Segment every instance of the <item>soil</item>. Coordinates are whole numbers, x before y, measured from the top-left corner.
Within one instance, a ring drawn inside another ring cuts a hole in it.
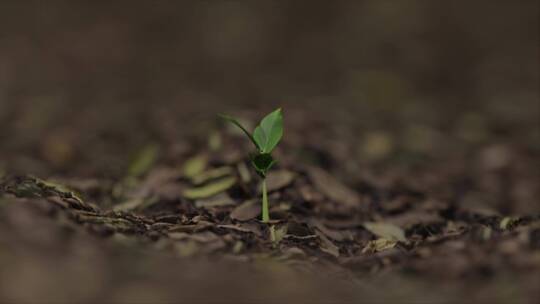
[[[355,301],[369,299],[397,300],[404,296],[414,300],[482,301],[489,299],[514,302],[534,298],[537,294],[540,265],[540,214],[534,200],[538,191],[538,173],[529,166],[533,161],[513,146],[488,146],[470,175],[456,175],[448,165],[435,162],[432,167],[405,175],[387,169],[377,173],[365,165],[354,168],[330,145],[320,144],[315,148],[304,142],[296,142],[294,130],[289,129],[285,141],[276,156],[281,161],[267,178],[272,220],[269,225],[260,222],[260,178],[251,171],[246,152],[250,150],[239,133],[214,131],[209,138],[210,144],[180,152],[152,144],[143,147],[130,163],[124,178],[52,177],[44,180],[34,176],[5,174],[2,178],[0,209],[2,254],[2,301],[31,301],[37,298],[82,302],[103,300],[140,301],[159,299],[166,301],[189,300],[204,302],[218,300],[255,302],[259,299],[278,301]],[[510,191],[521,191],[523,201],[512,198],[488,200]],[[269,228],[276,230],[277,242],[270,241]],[[354,169],[355,174],[338,172]]]
[[[198,22],[187,14],[169,20],[171,8],[138,6],[126,12],[120,5],[113,11],[90,5],[83,10],[68,1],[38,18],[42,27],[31,26],[19,20],[35,20],[23,5],[0,4],[0,17],[17,31],[0,30],[0,80],[0,266],[0,303],[171,303],[358,303],[362,302],[483,303],[534,303],[540,296],[540,137],[537,73],[517,78],[520,85],[507,79],[505,57],[494,51],[467,57],[469,49],[429,48],[441,66],[428,71],[399,74],[401,83],[390,70],[347,78],[337,61],[359,57],[354,52],[327,62],[328,48],[313,50],[301,27],[289,30],[287,38],[266,51],[241,49],[231,53],[204,53],[203,45],[220,42],[196,38],[202,33],[181,32],[196,42],[188,50],[181,42],[171,43],[171,32],[151,30],[176,28],[178,22]],[[242,134],[216,117],[219,112],[236,116],[252,128],[260,117],[281,105],[285,119],[285,136],[275,152],[277,163],[268,177],[271,223],[260,222],[260,179],[249,166],[250,143]],[[493,67],[503,67],[503,78],[446,61],[454,55],[472,62],[494,58]],[[330,46],[341,42],[344,50],[355,49],[349,40],[335,41],[348,26],[338,22],[320,37]],[[470,87],[461,78],[482,80],[501,91]],[[302,18],[301,9],[290,6],[289,17],[307,24],[320,18]],[[515,38],[516,48],[530,50],[529,38],[502,33]],[[456,73],[448,76],[437,85],[432,76],[442,70]],[[436,34],[426,33],[428,40],[452,27],[437,23]],[[498,11],[521,21],[512,11],[500,6]],[[294,44],[285,59],[279,59],[287,44]],[[367,86],[347,84],[355,79],[368,81]],[[350,9],[342,5],[343,14],[333,11],[338,21]],[[313,7],[324,17],[327,7]],[[72,11],[82,12],[79,20],[73,20]],[[275,230],[277,241],[270,240],[270,228]],[[518,50],[508,58],[524,58]],[[112,54],[99,48],[112,45]],[[223,68],[232,74],[222,80]],[[41,45],[55,45],[43,53]],[[387,37],[376,31],[367,36]]]

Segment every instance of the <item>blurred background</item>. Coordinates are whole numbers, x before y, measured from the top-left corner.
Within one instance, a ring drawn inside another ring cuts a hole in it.
[[[159,166],[177,168],[193,155],[214,153],[212,160],[239,161],[249,150],[250,142],[226,129],[215,116],[223,111],[252,123],[280,105],[285,110],[285,137],[276,152],[280,167],[297,172],[300,165],[321,167],[358,193],[373,193],[373,204],[399,204],[422,199],[436,210],[442,204],[449,219],[456,210],[486,217],[516,215],[538,216],[540,207],[540,3],[536,0],[488,0],[458,1],[428,0],[238,1],[170,0],[148,1],[0,0],[0,181],[8,174],[33,174],[48,180],[78,182],[97,189],[122,183],[136,154],[159,146]],[[161,298],[169,302],[178,300],[177,292],[187,299],[222,295],[241,300],[267,298],[294,302],[327,299],[403,299],[414,295],[424,302],[457,301],[496,298],[500,303],[521,301],[527,291],[537,296],[539,229],[534,227],[518,235],[530,237],[530,249],[522,250],[516,238],[505,241],[454,243],[414,267],[388,266],[370,283],[346,286],[322,271],[323,281],[295,277],[288,267],[261,271],[266,275],[252,277],[251,264],[194,263],[193,259],[172,261],[119,233],[108,239],[78,230],[87,229],[60,213],[52,220],[52,207],[40,201],[11,204],[0,197],[0,296],[25,302],[52,299],[58,301],[91,301],[144,302]],[[411,274],[402,280],[395,269]]]
[[[539,152],[539,5],[537,1],[427,1],[423,0],[391,1],[123,1],[107,2],[67,1],[1,1],[0,7],[0,168],[9,171],[40,174],[67,173],[75,175],[120,175],[125,171],[126,157],[149,141],[171,146],[179,142],[194,143],[216,125],[215,113],[223,112],[254,118],[278,106],[285,107],[289,130],[301,130],[311,141],[326,141],[340,133],[340,142],[331,143],[336,154],[348,154],[361,163],[407,150],[446,160],[448,152],[462,160],[467,156],[462,147],[519,141],[531,153]],[[290,131],[289,142],[299,139]],[[497,146],[492,154],[502,155]]]

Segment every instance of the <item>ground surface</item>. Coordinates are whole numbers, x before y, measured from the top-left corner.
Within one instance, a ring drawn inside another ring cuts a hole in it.
[[[538,5],[537,1],[473,3],[410,1],[365,1],[333,1],[318,5],[262,3],[182,1],[182,5],[164,1],[135,4],[84,4],[64,0],[48,6],[18,1],[1,1],[0,7],[0,93],[0,303],[182,302],[187,303],[412,303],[535,303],[540,296],[540,129],[538,54]],[[285,113],[285,135],[275,154],[278,163],[269,177],[271,217],[279,242],[269,241],[269,227],[260,222],[259,179],[249,167],[250,142],[216,117],[221,112],[240,117],[251,128],[259,118],[280,105]]]
[[[279,239],[278,245],[270,243],[268,227],[260,222],[259,179],[251,171],[243,151],[249,151],[242,137],[224,127],[225,132],[211,132],[207,144],[199,144],[197,149],[176,147],[170,151],[155,144],[146,145],[134,157],[124,178],[51,177],[45,181],[36,177],[5,174],[2,178],[0,209],[1,225],[2,301],[43,299],[88,301],[110,299],[130,301],[190,299],[204,301],[220,299],[251,301],[262,298],[276,301],[302,299],[309,301],[329,299],[353,302],[360,299],[399,299],[404,296],[419,300],[497,300],[502,303],[524,301],[538,296],[540,261],[540,214],[538,210],[538,173],[532,166],[536,160],[514,146],[494,145],[482,149],[468,175],[455,175],[455,164],[447,162],[406,174],[390,169],[376,171],[365,165],[354,166],[338,149],[321,143],[313,147],[297,138],[293,126],[277,155],[280,163],[268,178],[272,219]],[[371,150],[370,157],[382,157]]]

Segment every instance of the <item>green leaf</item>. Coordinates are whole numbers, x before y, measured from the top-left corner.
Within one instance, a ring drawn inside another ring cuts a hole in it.
[[[153,164],[157,161],[159,152],[159,146],[155,144],[149,144],[142,149],[138,153],[130,165],[128,171],[129,177],[139,177],[147,172]]]
[[[225,120],[235,125],[243,131],[246,135],[260,152],[261,148],[260,146],[251,134],[234,118],[226,115],[220,114],[219,116]]]
[[[262,120],[260,124],[256,128],[253,135],[254,139],[258,146],[261,153],[271,153],[281,139],[283,134],[283,118],[281,108],[279,108],[266,116]]]
[[[257,154],[253,156],[252,157],[252,164],[256,171],[261,177],[265,177],[268,170],[274,165],[276,161],[273,158],[269,153],[265,153],[263,154]]]
[[[183,167],[183,175],[189,178],[192,178],[204,172],[205,169],[208,163],[208,157],[205,155],[198,155],[191,158],[186,161]]]

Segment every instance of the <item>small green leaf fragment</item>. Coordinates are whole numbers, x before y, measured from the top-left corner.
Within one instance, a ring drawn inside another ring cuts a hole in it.
[[[500,221],[499,228],[502,230],[507,230],[513,226],[515,225],[515,223],[519,221],[519,218],[511,217],[505,217]]]
[[[372,253],[379,252],[394,248],[397,244],[397,242],[396,241],[392,241],[384,238],[380,238],[376,240],[369,241],[367,245],[363,248],[362,253]]]
[[[188,178],[192,178],[204,172],[208,162],[208,158],[204,155],[197,155],[187,160],[184,166],[183,167],[183,172],[184,176]]]
[[[211,133],[208,138],[208,146],[210,150],[215,151],[220,150],[218,149],[222,146],[222,142],[221,135],[219,132],[215,131]]]
[[[378,237],[383,238],[389,241],[399,241],[404,243],[408,242],[405,236],[404,232],[401,228],[391,224],[385,223],[367,222],[363,224],[365,228]]]
[[[128,175],[131,177],[138,177],[146,173],[155,162],[157,160],[159,152],[159,146],[155,144],[149,144],[139,151],[130,165],[128,169]]]
[[[227,190],[233,186],[236,182],[236,177],[228,177],[223,179],[222,179],[204,186],[195,188],[186,189],[183,194],[185,198],[190,199],[200,199],[210,197],[218,194]]]
[[[196,185],[200,185],[214,179],[216,179],[231,175],[234,173],[233,168],[229,167],[224,166],[226,167],[221,167],[205,171],[196,175],[191,178],[192,182]]]

